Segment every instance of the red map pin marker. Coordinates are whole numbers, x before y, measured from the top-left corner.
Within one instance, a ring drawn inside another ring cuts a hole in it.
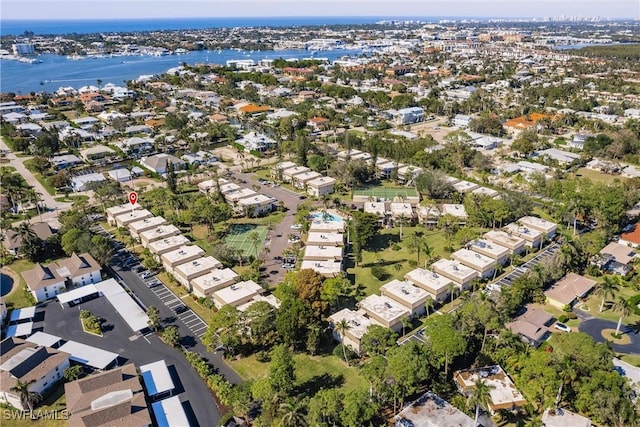
[[[134,206],[138,199],[138,196],[136,192],[130,192],[128,196],[128,198],[131,204]]]

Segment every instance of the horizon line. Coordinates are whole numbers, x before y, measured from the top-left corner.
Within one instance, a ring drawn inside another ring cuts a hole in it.
[[[393,20],[418,21],[428,18],[467,19],[497,19],[501,20],[520,19],[551,19],[559,17],[554,15],[538,16],[490,16],[452,15],[412,16],[390,15],[292,15],[272,16],[182,16],[178,17],[172,16],[140,18],[119,17],[107,18],[0,18],[0,21],[79,21],[140,21],[170,19],[256,19],[267,19],[324,18],[376,18]],[[633,16],[622,16],[612,17],[597,15],[591,16],[579,16],[580,19],[600,18],[606,20],[631,20],[635,21],[640,20],[640,18]]]

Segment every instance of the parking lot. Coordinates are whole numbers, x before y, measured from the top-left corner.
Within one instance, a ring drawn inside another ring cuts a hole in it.
[[[504,286],[511,286],[516,279],[520,278],[541,262],[552,258],[560,247],[557,243],[552,243],[544,248],[533,258],[504,276],[497,281],[489,285],[488,288],[492,291],[499,291]]]
[[[157,296],[159,300],[173,312],[176,314],[177,318],[181,320],[191,331],[196,336],[201,339],[207,329],[207,324],[199,316],[186,306],[186,304],[161,282],[157,282],[160,284],[151,287],[152,292]],[[157,280],[153,277],[147,280],[147,283],[152,283]]]

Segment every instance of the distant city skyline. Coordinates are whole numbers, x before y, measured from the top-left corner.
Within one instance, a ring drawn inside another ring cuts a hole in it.
[[[492,18],[537,18],[567,16],[640,19],[640,0],[538,0],[534,2],[529,0],[402,0],[398,1],[364,0],[327,1],[315,0],[161,0],[47,0],[2,0],[2,20],[87,19],[134,19],[206,17],[211,18],[234,17],[321,17],[325,16],[424,17],[435,16]]]

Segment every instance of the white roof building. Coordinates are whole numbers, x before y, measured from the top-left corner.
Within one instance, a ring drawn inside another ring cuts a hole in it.
[[[154,254],[159,256],[165,253],[170,252],[181,247],[189,244],[190,240],[183,235],[176,235],[166,238],[165,238],[151,242],[148,245],[149,250]]]
[[[472,280],[480,277],[477,271],[469,267],[463,265],[458,262],[445,259],[440,259],[431,266],[434,271],[450,279],[459,287],[464,290],[468,288]]]
[[[430,297],[436,301],[444,301],[449,294],[449,285],[453,283],[451,279],[432,271],[426,269],[418,268],[407,273],[404,277],[406,280],[414,284],[429,293]]]
[[[190,284],[194,294],[199,297],[209,297],[215,292],[231,285],[237,281],[239,275],[229,268],[215,269],[206,274],[197,277],[191,280]]]
[[[416,286],[411,282],[396,280],[394,280],[384,285],[380,288],[380,292],[381,296],[385,296],[397,302],[409,310],[412,316],[422,315],[425,311],[425,302],[430,296],[428,292]]]
[[[306,243],[307,246],[344,246],[344,234],[340,233],[332,232],[309,232]]]
[[[389,210],[391,214],[392,218],[397,220],[402,218],[408,220],[412,218],[414,214],[413,209],[410,203],[390,203]]]
[[[179,265],[174,268],[174,276],[177,281],[191,291],[190,281],[200,276],[201,276],[223,267],[222,263],[213,257],[209,256],[207,257],[202,257]]]
[[[468,249],[493,259],[498,263],[505,264],[509,257],[510,253],[510,249],[506,247],[497,244],[489,240],[481,239],[477,239],[468,243]]]
[[[172,224],[164,224],[149,230],[144,231],[139,234],[140,239],[142,244],[145,248],[149,247],[149,244],[158,240],[164,239],[181,234],[181,230]]]
[[[130,213],[134,210],[142,209],[142,206],[138,203],[132,205],[129,203],[124,204],[111,207],[106,209],[106,216],[107,220],[110,225],[115,225],[115,217],[123,214]]]
[[[259,294],[263,293],[263,288],[252,280],[240,282],[214,292],[212,298],[216,307],[220,308],[226,305],[231,305],[235,307],[239,306],[249,301]]]
[[[442,204],[440,210],[442,215],[450,215],[458,219],[460,224],[466,224],[467,216],[466,210],[463,204]]]
[[[192,245],[194,246],[183,246],[176,250],[162,254],[161,256],[161,260],[165,269],[168,273],[173,274],[175,267],[202,257],[205,255],[205,251],[198,246]]]
[[[480,186],[477,184],[466,181],[459,181],[453,184],[453,188],[458,192],[464,194],[472,191],[478,188]]]
[[[168,223],[163,217],[150,217],[134,222],[130,223],[128,226],[130,233],[133,237],[137,239],[140,233],[146,231],[155,229]]]
[[[532,216],[527,216],[520,218],[519,222],[523,225],[546,234],[548,238],[552,238],[555,236],[557,228],[557,224],[550,221],[545,220],[541,218]]]
[[[328,278],[335,277],[341,274],[342,270],[342,261],[334,261],[330,260],[320,261],[303,260],[301,264],[301,269],[311,269]]]
[[[520,254],[524,250],[525,246],[525,240],[521,238],[501,230],[492,230],[486,233],[482,236],[487,240],[501,246],[505,247],[509,249],[510,253]]]
[[[452,253],[451,258],[461,264],[471,268],[478,272],[482,278],[488,278],[492,276],[496,265],[496,260],[480,253],[467,249],[461,249]]]
[[[374,294],[367,297],[358,303],[359,307],[364,310],[372,321],[382,326],[398,331],[402,329],[402,319],[410,316],[410,312],[407,308],[387,297],[383,296],[379,296]]]
[[[342,342],[345,346],[350,347],[355,353],[360,353],[360,340],[372,324],[372,321],[366,316],[362,310],[354,311],[346,308],[331,315],[327,319],[331,326],[334,339],[337,341]],[[344,319],[350,327],[342,334],[335,326],[343,320]]]
[[[315,245],[310,245],[305,247],[305,250],[303,260],[318,261],[324,261],[328,260],[333,261],[341,261],[343,257],[343,247],[333,245],[329,246]]]
[[[365,202],[364,205],[364,212],[369,213],[383,217],[387,215],[388,213],[386,206],[384,202]]]
[[[115,222],[118,227],[126,227],[130,224],[134,222],[153,217],[153,214],[149,211],[145,209],[138,209],[132,211],[130,210],[119,215],[115,216]]]
[[[531,247],[540,247],[542,240],[542,232],[526,226],[520,226],[515,223],[511,223],[503,227],[504,230],[511,235],[519,237],[525,240],[525,245]]]

